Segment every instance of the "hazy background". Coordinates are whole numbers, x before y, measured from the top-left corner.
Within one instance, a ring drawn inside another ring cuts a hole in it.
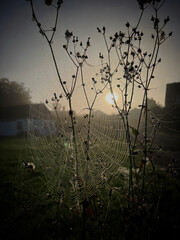
[[[52,95],[54,91],[58,92],[59,86],[58,81],[50,53],[46,41],[38,32],[36,24],[32,21],[30,5],[24,0],[15,1],[11,0],[2,0],[0,10],[0,28],[1,32],[0,45],[0,54],[1,58],[0,65],[0,78],[5,77],[12,81],[24,82],[26,87],[31,88],[32,102],[43,102]],[[65,0],[60,11],[60,16],[57,33],[54,45],[61,72],[64,79],[68,81],[71,77],[72,63],[70,66],[62,47],[65,42],[64,37],[65,30],[68,29],[78,36],[80,40],[86,41],[89,36],[91,37],[91,47],[89,50],[89,58],[88,63],[97,65],[99,52],[105,53],[105,49],[103,39],[97,32],[96,27],[106,26],[108,35],[114,34],[116,31],[123,30],[126,22],[129,21],[133,26],[137,20],[140,12],[139,7],[136,0],[93,0],[89,1],[85,0]],[[168,33],[173,30],[173,36],[167,40],[160,50],[160,55],[162,62],[157,69],[154,81],[151,86],[150,97],[152,97],[159,103],[164,105],[165,97],[166,83],[179,82],[180,70],[180,57],[179,53],[180,47],[180,30],[179,26],[180,20],[180,2],[177,0],[167,0],[160,12],[161,20],[170,15],[170,21],[166,28]],[[48,27],[52,26],[52,22],[54,14],[53,8],[50,8],[44,5],[44,0],[34,0],[38,15],[43,25]],[[143,19],[140,28],[145,34],[145,49],[150,50],[151,46],[150,39],[152,27],[150,19],[152,11],[148,10]],[[94,75],[94,70],[90,68],[87,76]],[[103,109],[107,107],[104,99],[98,105],[100,106],[104,103]],[[138,97],[134,104],[135,108],[139,103]],[[77,99],[77,104],[80,104],[81,98],[79,98],[79,103]]]

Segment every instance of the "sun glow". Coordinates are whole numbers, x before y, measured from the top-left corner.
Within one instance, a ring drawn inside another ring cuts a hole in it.
[[[106,99],[107,103],[112,104],[114,104],[114,100],[117,101],[118,99],[118,97],[116,93],[114,93],[114,95],[109,92],[106,96]]]

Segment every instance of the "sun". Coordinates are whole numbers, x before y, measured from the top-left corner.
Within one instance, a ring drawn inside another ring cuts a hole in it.
[[[106,96],[106,99],[107,103],[112,104],[114,104],[114,98],[116,102],[118,99],[118,97],[116,93],[114,91],[114,97],[113,94],[112,95],[110,91]]]

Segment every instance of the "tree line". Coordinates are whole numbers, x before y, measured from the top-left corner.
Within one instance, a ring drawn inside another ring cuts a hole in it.
[[[19,82],[21,83],[14,81],[10,81],[6,78],[1,78],[0,81],[0,107],[6,107],[19,105],[30,104],[31,102],[31,100],[30,89],[26,88],[24,84],[25,83]]]

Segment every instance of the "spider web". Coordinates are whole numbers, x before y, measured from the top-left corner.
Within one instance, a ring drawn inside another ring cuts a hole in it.
[[[73,135],[70,121],[70,117],[67,111],[60,111],[57,119],[49,112],[45,110],[44,105],[37,107],[32,104],[30,111],[30,115],[27,128],[28,136],[28,150],[32,160],[36,167],[35,171],[41,172],[41,184],[46,193],[57,197],[62,204],[63,201],[72,206],[78,202],[82,202],[95,194],[99,193],[103,189],[109,190],[113,187],[124,186],[124,178],[128,177],[128,171],[126,167],[126,162],[128,155],[128,149],[125,136],[125,132],[120,116],[108,115],[99,111],[94,111],[91,119],[89,148],[87,157],[87,148],[86,150],[88,127],[87,110],[82,110],[80,115],[76,114],[75,135],[76,147],[73,140]]]

